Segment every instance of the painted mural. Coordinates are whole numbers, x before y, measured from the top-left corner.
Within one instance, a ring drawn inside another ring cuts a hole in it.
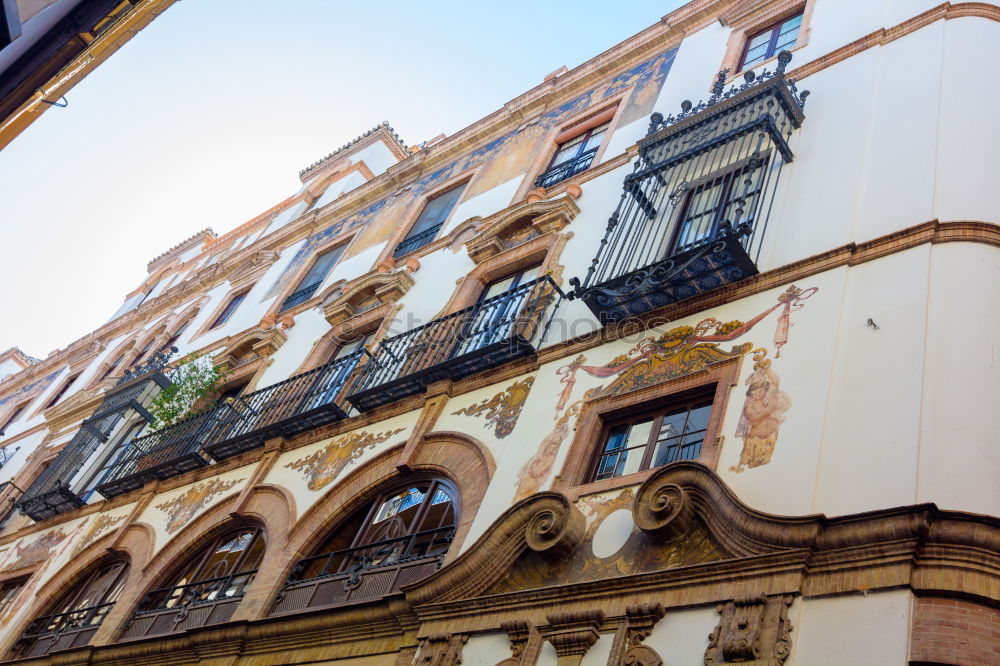
[[[574,583],[697,564],[724,559],[728,556],[699,521],[684,538],[665,545],[649,537],[634,525],[622,543],[604,558],[595,554],[595,538],[604,521],[615,512],[630,509],[634,501],[634,489],[626,488],[613,497],[582,498],[577,505],[588,519],[588,526],[581,544],[573,552],[572,556],[551,561],[530,550],[521,555],[519,561],[489,590],[488,595],[569,583]]]
[[[493,427],[495,436],[499,439],[504,439],[512,432],[526,402],[535,378],[532,376],[510,385],[503,391],[478,403],[455,411],[452,415],[464,415],[474,417],[484,416],[486,420],[485,428]]]
[[[366,452],[404,430],[404,427],[374,434],[363,431],[353,432],[335,439],[319,450],[309,455],[286,464],[284,467],[300,472],[307,481],[307,487],[312,491],[318,491],[332,482],[346,466],[357,460]]]
[[[651,114],[675,56],[675,48],[652,58],[548,112],[522,127],[482,146],[369,206],[346,217],[309,237],[261,300],[272,298],[283,291],[299,269],[312,258],[316,248],[337,236],[365,227],[364,236],[347,251],[352,255],[387,240],[407,211],[429,192],[461,174],[482,167],[463,198],[468,199],[491,189],[525,173],[539,152],[551,130],[630,87],[634,87],[621,116],[620,127]],[[373,225],[376,219],[392,223]]]
[[[127,518],[127,514],[113,515],[107,515],[101,514],[90,525],[78,541],[76,541],[70,553],[71,558],[75,557]]]
[[[590,366],[583,354],[556,370],[563,388],[557,403],[554,428],[542,441],[537,452],[519,470],[514,502],[540,490],[551,474],[557,452],[570,430],[569,423],[588,401],[608,396],[617,396],[703,370],[715,363],[753,353],[754,371],[747,380],[748,390],[737,434],[744,442],[739,464],[731,469],[739,471],[769,463],[777,442],[778,429],[791,405],[791,398],[780,390],[778,376],[767,357],[768,349],[746,342],[723,350],[719,343],[732,341],[746,334],[771,314],[779,312],[773,341],[776,359],[788,340],[792,312],[804,307],[806,301],[818,291],[818,287],[801,289],[793,285],[777,296],[777,303],[745,322],[738,320],[723,322],[711,317],[701,320],[694,326],[678,326],[660,335],[643,338],[630,349],[602,366]],[[579,371],[596,378],[614,378],[607,384],[588,389],[580,400],[569,402]]]
[[[52,559],[56,547],[67,539],[69,533],[60,528],[42,534],[23,543],[19,541],[14,544],[14,548],[7,552],[7,556],[0,566],[0,570],[14,570],[33,565],[41,561]]]
[[[243,482],[247,479],[245,477],[228,481],[214,479],[198,483],[179,496],[169,501],[154,506],[167,514],[166,533],[172,534],[188,523],[199,511],[207,506],[209,502],[221,494]]]
[[[62,368],[57,370],[36,381],[26,385],[0,400],[0,411],[10,402],[23,400],[27,396],[44,391],[59,375],[62,371]]]

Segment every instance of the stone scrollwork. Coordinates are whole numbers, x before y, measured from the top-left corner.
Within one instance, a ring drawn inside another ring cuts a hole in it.
[[[513,620],[501,623],[501,630],[506,633],[509,641],[512,656],[499,662],[496,666],[520,666],[522,662],[527,656],[529,640],[531,639],[533,628],[532,622],[525,620]]]
[[[579,664],[583,657],[600,638],[600,628],[606,618],[602,610],[594,609],[592,610],[574,610],[554,613],[547,616],[549,624],[542,631],[542,635],[554,648],[561,664]]]
[[[666,482],[661,478],[652,477],[642,485],[637,493],[633,510],[635,523],[647,534],[663,541],[670,541],[683,536],[689,531],[694,521],[694,513],[689,495],[678,484]]]
[[[706,651],[704,661],[705,666],[719,666],[752,662],[761,666],[782,666],[790,653],[792,624],[788,618],[788,609],[794,598],[790,595],[777,595],[740,598],[718,606],[717,610],[720,615],[720,622],[709,637],[709,645]]]
[[[418,664],[429,666],[450,666],[462,663],[462,648],[468,640],[469,636],[465,634],[435,634],[426,637],[421,641]]]
[[[626,632],[621,659],[618,663],[622,666],[663,666],[663,660],[653,648],[642,644],[649,635],[657,622],[665,616],[665,610],[660,602],[630,606],[626,607]]]
[[[529,519],[524,535],[527,547],[548,559],[556,559],[564,557],[574,550],[582,541],[586,530],[586,522],[581,512],[567,500],[563,502],[541,507]]]

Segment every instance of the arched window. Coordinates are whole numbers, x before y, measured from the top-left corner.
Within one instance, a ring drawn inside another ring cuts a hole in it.
[[[327,539],[315,550],[315,554],[300,561],[294,568],[279,599],[271,611],[272,616],[315,607],[338,605],[376,599],[427,576],[438,569],[449,547],[454,534],[458,511],[458,494],[453,484],[441,479],[428,479],[391,487],[339,525]]]
[[[265,550],[265,536],[261,528],[254,526],[245,526],[226,532],[215,538],[174,569],[160,588],[148,593],[140,603],[130,624],[123,635],[125,639],[173,632],[228,621],[254,577]]]
[[[127,561],[117,560],[96,567],[47,609],[45,614],[33,620],[26,629],[15,649],[18,657],[36,657],[52,651],[72,648],[88,644],[101,623],[113,606],[123,588],[129,569]]]

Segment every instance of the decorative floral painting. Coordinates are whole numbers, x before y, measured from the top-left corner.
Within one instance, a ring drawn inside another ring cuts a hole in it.
[[[70,554],[70,557],[75,557],[117,525],[126,519],[127,515],[121,514],[116,516],[102,515],[98,516],[85,532],[81,538],[77,540]]]
[[[494,427],[494,434],[499,439],[504,439],[512,432],[515,426],[528,397],[535,378],[529,377],[509,386],[503,391],[476,404],[454,411],[453,415],[465,415],[475,417],[484,415],[486,420],[485,428]]]
[[[215,479],[198,483],[181,495],[169,501],[156,505],[159,510],[167,513],[166,533],[172,534],[188,523],[198,512],[207,506],[209,502],[221,494],[245,481],[245,478],[226,481]]]
[[[403,431],[403,427],[392,430],[374,434],[361,431],[350,433],[334,440],[321,449],[310,455],[288,463],[284,467],[301,472],[308,481],[306,486],[312,491],[318,491],[333,481],[347,465],[355,461],[378,444]]]

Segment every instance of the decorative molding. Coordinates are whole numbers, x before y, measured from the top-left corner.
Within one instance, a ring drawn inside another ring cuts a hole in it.
[[[284,332],[284,328],[272,325],[269,329],[257,328],[242,334],[232,339],[220,353],[213,358],[213,362],[224,371],[232,371],[244,364],[262,358],[269,357],[287,341],[287,336]]]
[[[614,666],[663,666],[663,660],[653,648],[642,644],[652,631],[653,627],[663,618],[666,612],[661,602],[651,602],[626,607],[625,641],[622,647],[623,651],[619,662]]]
[[[422,639],[420,646],[418,664],[430,666],[451,666],[462,663],[462,649],[469,637],[467,634],[435,634]]]
[[[720,615],[719,623],[709,637],[709,643],[704,659],[704,666],[719,666],[750,663],[760,666],[782,666],[790,654],[792,625],[788,618],[788,608],[793,600],[793,595],[777,595],[768,597],[763,596],[743,597],[718,606],[717,611]]]
[[[520,203],[482,220],[478,225],[479,233],[466,243],[466,249],[471,259],[478,264],[520,244],[547,233],[557,233],[567,226],[581,211],[571,196],[564,196],[555,199]]]
[[[496,666],[520,666],[524,664],[534,664],[535,654],[529,654],[529,643],[533,635],[538,635],[532,623],[527,620],[512,620],[501,623],[500,628],[508,636],[512,656],[501,661]]]
[[[597,609],[590,610],[571,610],[552,613],[547,615],[548,625],[541,629],[541,634],[555,649],[560,666],[579,664],[588,651],[600,638],[600,628],[605,620],[604,611]]]
[[[260,249],[243,259],[237,267],[230,273],[228,278],[231,285],[237,289],[256,283],[280,257],[280,253],[274,250]]]
[[[414,285],[414,280],[409,271],[404,269],[387,272],[371,272],[348,286],[339,286],[328,291],[322,298],[323,313],[329,323],[334,326],[342,324],[353,318],[358,317],[383,305],[396,302]]]

